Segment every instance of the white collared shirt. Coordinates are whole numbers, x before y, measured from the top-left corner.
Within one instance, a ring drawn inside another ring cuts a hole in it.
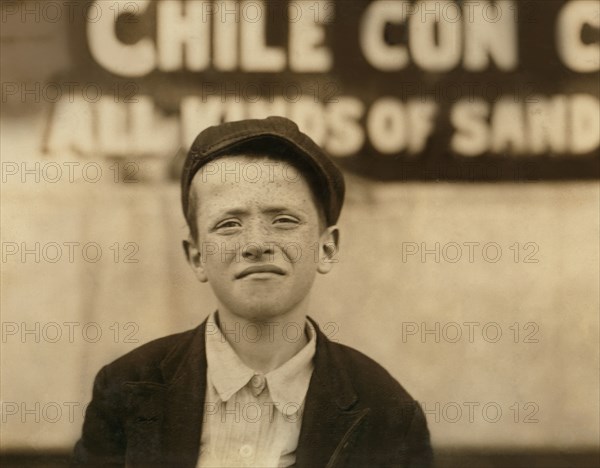
[[[197,468],[220,467],[286,467],[294,464],[302,420],[303,407],[313,369],[313,359],[316,348],[316,333],[312,324],[307,319],[306,326],[309,341],[298,353],[278,368],[266,374],[256,372],[244,364],[232,348],[219,328],[214,313],[209,316],[206,327],[207,381],[200,452]]]

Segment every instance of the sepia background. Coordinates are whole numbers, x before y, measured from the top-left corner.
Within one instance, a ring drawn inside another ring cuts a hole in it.
[[[0,116],[2,176],[1,349],[1,452],[6,466],[61,466],[78,438],[95,373],[105,364],[148,340],[194,327],[216,306],[208,286],[197,283],[184,259],[180,241],[188,235],[180,205],[178,175],[185,152],[197,132],[220,121],[280,114],[292,118],[334,157],[347,178],[347,196],[340,221],[341,245],[334,270],[316,281],[310,312],[332,339],[355,347],[381,363],[424,406],[439,467],[598,466],[599,414],[599,105],[600,9],[593,1],[395,1],[183,2],[105,2],[2,1],[1,29],[2,110]]]

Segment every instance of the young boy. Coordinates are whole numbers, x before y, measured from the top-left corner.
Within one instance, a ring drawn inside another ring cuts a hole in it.
[[[426,467],[431,465],[429,434],[422,410],[404,389],[378,364],[352,348],[331,342],[308,315],[310,290],[317,273],[325,274],[333,267],[340,232],[336,225],[344,199],[344,177],[323,151],[291,121],[278,116],[260,120],[247,120],[210,127],[198,135],[186,159],[182,176],[182,204],[191,235],[183,247],[198,281],[210,283],[219,307],[197,329],[152,341],[104,367],[96,377],[92,401],[87,409],[82,436],[75,449],[75,461],[84,465],[211,467],[257,466],[264,467]]]

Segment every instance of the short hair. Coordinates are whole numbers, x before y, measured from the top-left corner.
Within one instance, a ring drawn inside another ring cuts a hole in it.
[[[246,156],[257,159],[262,158],[280,162],[285,162],[298,171],[307,183],[310,189],[312,198],[318,213],[319,225],[321,229],[326,226],[326,208],[324,204],[327,194],[327,189],[322,183],[317,173],[308,163],[301,159],[294,157],[294,153],[288,145],[279,141],[270,139],[262,139],[247,143],[241,148],[235,148],[212,158],[208,163],[218,160],[236,156]],[[190,237],[194,242],[198,242],[197,216],[198,199],[193,186],[188,193],[189,201],[188,208],[185,214],[186,221],[190,232]],[[201,167],[196,174],[202,170]]]

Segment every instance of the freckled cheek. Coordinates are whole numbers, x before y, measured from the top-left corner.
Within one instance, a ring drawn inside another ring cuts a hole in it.
[[[296,263],[300,260],[302,253],[302,247],[299,243],[291,241],[281,245],[281,250],[284,256],[284,259],[289,263]]]
[[[291,263],[305,263],[309,261],[315,256],[315,252],[318,252],[318,239],[310,236],[298,236],[300,237],[293,238],[282,244],[282,251],[287,261]]]
[[[240,260],[243,249],[243,245],[238,241],[225,241],[221,240],[218,247],[220,258],[221,264],[228,264],[236,262]]]
[[[201,257],[205,267],[213,271],[217,271],[225,266],[238,260],[241,254],[239,242],[225,241],[222,239],[211,239],[209,235],[204,241],[200,243]]]

